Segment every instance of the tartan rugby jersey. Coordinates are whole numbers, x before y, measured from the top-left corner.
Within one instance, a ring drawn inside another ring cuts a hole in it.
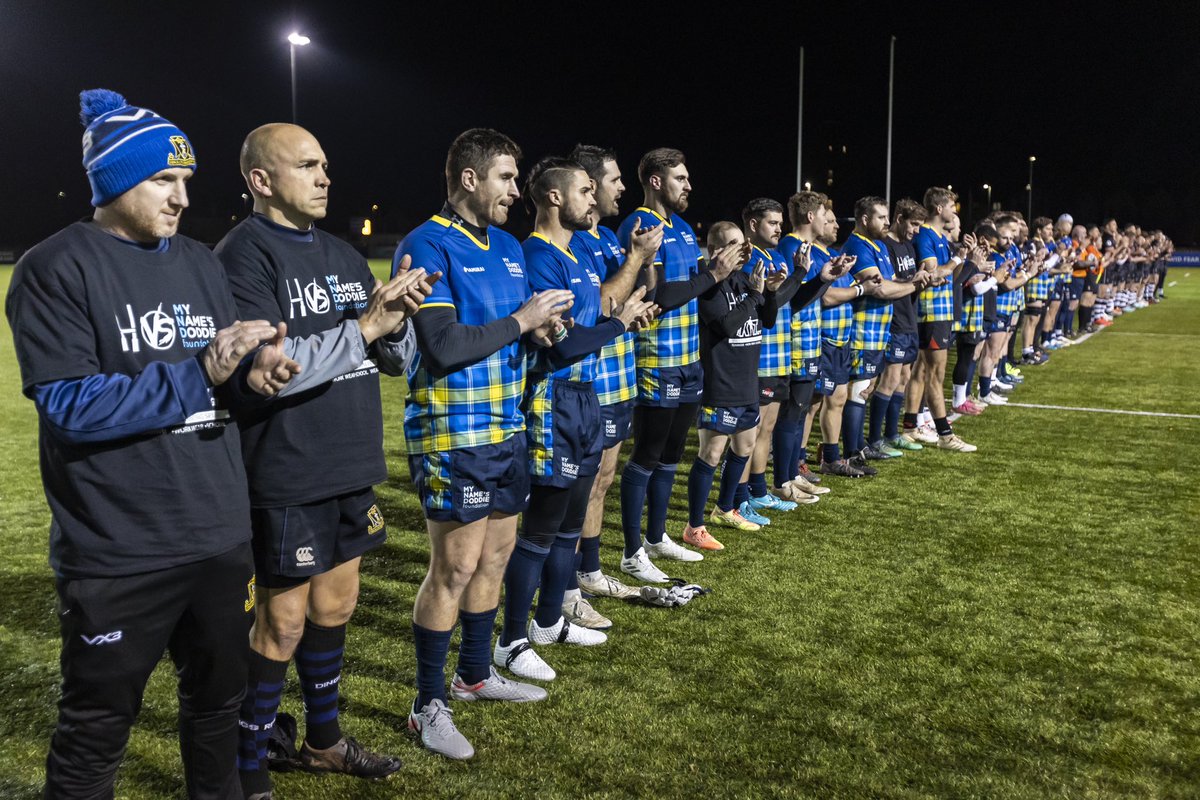
[[[805,305],[798,310],[793,309],[791,357],[791,375],[799,377],[806,377],[803,369],[805,360],[817,359],[820,355],[821,329],[820,325],[822,302],[819,298],[816,302]],[[821,270],[832,257],[831,253],[821,244],[815,243],[811,245],[809,269],[805,277],[805,282],[818,278]],[[779,250],[782,255],[789,260],[789,264],[794,264],[795,255],[804,241],[795,233],[791,233],[781,239]]]
[[[1040,273],[1025,284],[1025,295],[1027,301],[1043,301],[1048,298],[1055,282],[1055,277],[1047,270]],[[1055,252],[1055,247],[1053,243],[1044,243],[1039,239],[1032,240],[1038,245],[1044,246],[1049,252]]]
[[[699,360],[699,333],[698,300],[693,298],[679,308],[661,315],[646,329],[636,335],[636,360],[638,368],[651,369],[686,366]],[[620,244],[628,250],[632,230],[664,224],[664,238],[653,263],[662,265],[666,281],[686,281],[699,272],[703,256],[692,228],[678,214],[672,214],[669,220],[665,220],[655,212],[645,207],[640,207],[623,221],[617,232]]]
[[[528,271],[530,289],[535,292],[557,289],[570,289],[574,294],[574,303],[570,312],[572,318],[581,326],[595,327],[600,316],[600,277],[594,268],[594,262],[586,250],[577,255],[573,245],[564,250],[540,233],[534,231],[522,245]],[[549,373],[539,369],[526,393],[525,404],[531,476],[554,477],[557,467],[554,460],[554,385],[556,381],[591,382],[594,377],[598,358],[596,353],[590,353],[575,363]],[[543,363],[541,358],[534,358],[535,370]]]
[[[489,356],[438,378],[429,372],[418,353],[408,373],[410,392],[406,405],[404,429],[409,454],[430,453],[500,443],[526,428],[520,405],[525,383],[527,353],[520,337]],[[531,296],[522,249],[515,237],[496,227],[488,227],[488,244],[480,242],[463,227],[438,214],[409,233],[397,248],[396,263],[405,255],[412,256],[412,267],[443,274],[421,306],[454,308],[460,325],[483,325],[511,315]]]
[[[951,321],[954,319],[953,276],[949,276],[942,285],[923,288],[918,296],[919,322]],[[939,267],[951,261],[949,245],[945,236],[927,225],[922,225],[913,241],[919,264],[928,259],[933,259]]]
[[[858,350],[882,350],[887,347],[893,310],[892,301],[865,295],[852,302],[854,311],[851,344],[852,348]],[[847,254],[857,256],[857,260],[850,273],[856,278],[866,269],[875,268],[885,280],[894,280],[894,273],[888,252],[880,243],[853,232],[842,251]]]
[[[759,377],[772,377],[788,375],[791,364],[791,307],[786,304],[779,308],[774,328],[763,329],[759,356],[758,373]],[[765,251],[753,245],[749,262],[743,268],[747,275],[752,275],[759,263],[765,263],[767,275],[782,269],[790,273],[790,264],[778,250]]]
[[[822,300],[820,311],[820,328],[822,341],[826,341],[833,345],[840,347],[847,344],[850,338],[854,307],[850,301],[834,306],[825,306]],[[848,271],[829,284],[830,288],[851,288],[854,284],[853,276]],[[836,248],[828,248],[827,252],[830,260],[840,254]],[[814,253],[818,245],[814,244]]]
[[[996,275],[998,280],[1002,280],[1013,275],[1021,266],[1023,262],[1018,246],[1012,245],[1004,253],[994,252],[988,257],[996,266]],[[996,301],[997,315],[1011,315],[1021,310],[1024,296],[1020,288],[998,293]],[[1015,258],[1016,262],[1010,270],[1006,273],[998,268],[1009,258]]]
[[[601,349],[597,362],[593,381],[599,404],[603,406],[612,405],[632,400],[637,396],[635,357],[635,334],[627,331]],[[599,225],[596,232],[586,231],[576,231],[571,244],[572,251],[582,259],[586,255],[590,254],[593,269],[600,277],[602,282],[610,280],[622,266],[624,259],[617,236],[611,229]]]

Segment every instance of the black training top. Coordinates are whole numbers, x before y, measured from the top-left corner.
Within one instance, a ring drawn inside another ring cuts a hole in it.
[[[758,365],[764,319],[768,327],[774,326],[777,315],[777,301],[774,293],[763,295],[751,288],[749,275],[738,269],[699,296],[698,310],[700,317],[700,357],[704,372],[703,405],[714,407],[730,407],[752,405],[758,402]]]
[[[386,480],[387,472],[383,449],[382,412],[378,372],[375,362],[366,359],[338,378],[276,400],[237,411],[252,504],[256,507],[275,507],[313,502],[371,486]],[[363,257],[348,244],[314,227],[310,236],[277,226],[257,214],[240,223],[217,245],[216,254],[224,264],[241,318],[286,322],[288,338],[315,336],[357,318],[367,306],[375,279]]]
[[[894,279],[899,282],[910,282],[918,270],[919,264],[912,242],[900,242],[886,236],[881,240],[888,250],[895,274]],[[918,310],[917,306],[919,291],[893,301],[893,315],[891,323],[891,330],[899,333],[914,334],[918,333]]]
[[[161,370],[165,364],[175,364],[206,382],[197,358],[220,329],[233,323],[237,315],[221,264],[204,245],[176,235],[162,251],[143,249],[119,240],[91,222],[75,223],[27,252],[15,268],[7,302],[25,392],[32,397],[40,386],[88,379],[111,395],[134,380],[149,403],[169,394],[181,395],[181,371]],[[200,408],[191,407],[170,425],[138,428],[92,421],[91,439],[73,438],[40,416],[39,447],[43,485],[51,512],[50,563],[58,575],[70,578],[107,577],[137,574],[199,561],[229,551],[249,539],[249,508],[237,429],[209,396]],[[67,402],[76,409],[102,405],[86,387]]]

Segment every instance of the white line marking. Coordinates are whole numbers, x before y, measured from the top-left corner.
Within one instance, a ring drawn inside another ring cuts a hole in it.
[[[1070,411],[1144,416],[1190,419],[1200,419],[1200,414],[1185,414],[1162,412],[1153,412],[1098,408],[1082,407],[1073,407],[1056,405],[1010,402],[1005,405],[1009,407],[1031,408]]]
[[[1152,332],[1122,331],[1111,331],[1111,335],[1128,336],[1149,336],[1175,338],[1195,338],[1194,335],[1187,334]]]
[[[1176,286],[1178,282],[1174,280],[1171,280],[1167,285],[1168,287],[1172,287]]]

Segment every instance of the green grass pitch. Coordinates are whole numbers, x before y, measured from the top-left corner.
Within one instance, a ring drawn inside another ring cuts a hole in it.
[[[408,479],[402,434],[402,382],[383,379],[387,453],[393,477],[379,491],[390,534],[388,546],[365,561],[360,605],[351,626],[343,691],[343,727],[369,746],[400,754],[406,766],[386,784],[297,774],[276,776],[277,796],[289,798],[480,797],[1194,798],[1200,795],[1200,498],[1196,483],[1200,418],[1135,416],[1017,407],[995,408],[956,427],[979,453],[920,452],[883,465],[874,480],[836,482],[821,503],[781,516],[759,534],[719,532],[728,549],[675,572],[715,589],[681,610],[596,602],[616,622],[609,643],[599,648],[542,650],[559,675],[544,703],[520,706],[454,704],[457,722],[479,751],[470,763],[452,763],[422,751],[403,732],[415,675],[409,611],[428,556],[422,518]],[[34,405],[21,396],[10,331],[0,333],[0,722],[0,798],[38,798],[57,694],[58,650],[53,579],[46,562],[48,514],[39,482]],[[1027,373],[1014,402],[1200,415],[1200,275],[1172,269],[1168,302],[1139,312]],[[139,800],[184,795],[175,732],[174,679],[165,661],[152,678],[117,784],[117,796]],[[615,490],[610,499],[602,559],[615,572],[621,540]],[[688,453],[672,499],[670,531],[683,527]],[[293,672],[283,708],[301,712]],[[7,289],[12,267],[3,267],[0,288]]]

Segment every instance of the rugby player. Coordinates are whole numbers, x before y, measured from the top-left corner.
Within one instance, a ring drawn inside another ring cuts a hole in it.
[[[391,362],[389,374],[403,374],[415,348],[415,336],[404,320],[430,292],[422,270],[405,270],[379,288],[364,258],[349,245],[314,226],[326,216],[330,182],[326,156],[313,134],[293,124],[268,124],[249,133],[241,149],[240,168],[254,202],[253,213],[230,232],[214,249],[226,270],[240,315],[282,320],[289,334],[283,349],[303,370],[279,395],[288,398],[238,414],[250,494],[256,574],[256,620],[251,632],[248,682],[240,720],[239,770],[246,798],[269,797],[271,786],[265,757],[290,659],[295,658],[303,698],[306,726],[298,764],[307,771],[344,773],[366,778],[386,777],[401,766],[399,758],[374,754],[340,732],[338,704],[347,626],[357,601],[361,557],[386,542],[386,527],[372,487],[388,477],[383,448],[382,408],[376,361]]]
[[[225,800],[242,797],[237,774],[238,710],[246,685],[247,633],[255,600],[249,505],[237,433],[226,410],[243,398],[242,386],[271,397],[286,386],[299,367],[282,353],[280,329],[263,319],[240,322],[220,263],[204,245],[177,234],[197,160],[190,141],[178,127],[148,109],[131,106],[117,93],[97,88],[80,94],[84,163],[92,191],[93,219],[74,223],[24,254],[14,271],[6,303],[25,395],[37,405],[43,485],[51,513],[50,558],[58,593],[62,680],[57,722],[47,757],[45,798],[112,798],[114,780],[151,673],[168,650],[178,679],[179,740],[188,797]]]
[[[870,286],[870,292],[854,301],[851,341],[852,355],[851,384],[843,416],[843,440],[847,453],[855,454],[851,464],[861,469],[867,461],[901,456],[901,450],[868,445],[881,439],[879,430],[885,407],[882,400],[875,408],[871,436],[867,440],[863,432],[867,400],[871,398],[884,364],[893,312],[893,302],[912,296],[928,283],[928,272],[915,273],[908,281],[897,281],[889,252],[881,241],[890,226],[887,201],[877,196],[866,196],[857,201],[854,208],[855,226],[843,249],[843,253],[856,259],[850,274],[860,283]],[[885,402],[890,405],[890,393]]]
[[[601,309],[601,279],[588,250],[576,251],[572,244],[576,232],[590,230],[595,203],[593,183],[579,163],[550,156],[536,163],[528,175],[525,197],[536,210],[535,229],[522,246],[531,289],[535,291],[567,290],[573,292],[572,325],[554,349],[541,352],[529,378],[524,400],[531,489],[516,547],[506,569],[504,624],[495,648],[494,663],[522,677],[552,681],[557,674],[530,645],[566,643],[589,646],[603,643],[607,637],[602,631],[573,625],[562,614],[564,595],[575,570],[576,552],[594,476],[598,468],[603,444],[599,406],[593,385],[599,349],[628,330],[650,322],[654,304],[641,301],[647,289],[639,286],[620,307],[612,300],[605,316]],[[535,591],[539,599],[533,620],[528,619]]]
[[[845,271],[848,258],[841,256],[833,257],[822,241],[827,227],[833,225],[836,231],[836,221],[831,221],[831,207],[825,194],[802,190],[788,199],[788,212],[792,231],[780,241],[779,252],[792,263],[793,273],[804,273],[806,283],[821,275],[823,287],[811,303],[799,304],[794,297],[791,304],[792,324],[791,361],[788,402],[780,413],[774,443],[776,470],[774,482],[781,495],[795,501],[803,501],[802,495],[828,494],[829,489],[820,485],[822,477],[807,464],[807,444],[813,423],[820,406],[820,394],[813,400],[821,350],[820,322],[822,305],[819,301],[828,284]]]
[[[852,358],[850,338],[854,309],[850,302],[863,296],[876,285],[871,281],[856,283],[851,274],[857,258],[850,254],[844,254],[845,273],[839,275],[821,297],[821,351],[814,392],[821,395],[820,425],[822,434],[820,468],[821,473],[853,478],[874,475],[875,469],[864,463],[853,464],[841,455],[838,444],[842,431],[842,415],[849,391],[849,380]],[[821,244],[828,248],[836,239],[838,224],[830,205],[828,209],[827,223],[820,235]]]
[[[473,757],[474,748],[457,729],[446,701],[445,664],[455,622],[462,624],[459,657],[451,691],[458,700],[538,701],[546,696],[545,689],[505,679],[492,668],[489,652],[502,579],[515,543],[517,515],[526,508],[530,485],[522,403],[529,336],[548,344],[547,333],[564,329],[559,318],[571,307],[572,293],[564,289],[531,294],[521,245],[501,228],[519,194],[517,182],[520,148],[509,137],[490,129],[475,128],[458,135],[449,149],[445,171],[448,200],[439,213],[410,233],[398,246],[393,268],[411,258],[411,268],[443,274],[413,319],[420,351],[410,374],[404,429],[411,474],[422,504],[430,540],[430,566],[414,601],[413,624],[418,693],[409,716],[409,727],[429,750],[457,760]]]
[[[576,587],[570,588],[564,598],[564,616],[572,623],[599,629],[611,628],[611,620],[596,612],[582,592],[597,596],[624,598],[636,596],[639,591],[602,572],[600,560],[600,537],[603,524],[605,499],[614,479],[622,445],[630,436],[637,389],[637,377],[634,357],[635,333],[629,330],[602,348],[596,367],[594,386],[599,404],[603,437],[603,449],[599,469],[592,487],[581,537]],[[596,269],[602,279],[600,304],[624,303],[645,271],[653,268],[654,256],[662,242],[664,225],[659,224],[633,232],[628,256],[622,248],[614,231],[600,224],[602,218],[615,216],[619,211],[619,201],[625,190],[615,152],[606,148],[579,144],[573,149],[569,157],[585,169],[595,186],[591,229],[576,233],[572,244],[577,252],[590,252]]]
[[[741,482],[748,484],[744,492],[749,511],[759,514],[773,510],[783,512],[794,510],[798,505],[795,501],[781,499],[767,490],[766,471],[772,452],[773,435],[781,407],[788,399],[791,358],[791,312],[788,302],[790,296],[776,302],[776,319],[770,325],[763,321],[757,377],[759,388],[758,412],[760,416],[754,449]],[[771,198],[755,198],[745,206],[742,212],[745,239],[751,244],[751,255],[743,270],[750,275],[761,265],[772,280],[778,272],[780,283],[789,275],[789,261],[776,249],[782,236],[783,206]],[[782,471],[777,463],[774,471],[777,478]]]
[[[702,385],[696,296],[713,287],[747,259],[742,249],[726,248],[709,264],[702,254],[693,231],[681,215],[687,208],[691,186],[683,152],[668,147],[648,151],[639,162],[638,175],[644,196],[644,204],[623,220],[617,236],[627,250],[634,231],[664,225],[663,238],[648,278],[654,292],[652,298],[662,311],[655,323],[639,333],[635,344],[639,395],[633,421],[634,450],[623,471],[621,482],[621,513],[625,543],[621,571],[645,582],[665,582],[669,577],[650,560],[650,556],[686,561],[702,560],[703,556],[672,541],[665,533],[667,507],[688,433],[697,415]],[[642,539],[642,510],[647,510],[646,541]]]
[[[925,439],[915,426],[900,431],[899,421],[906,404],[906,390],[913,376],[913,367],[917,360],[919,347],[917,320],[918,292],[893,301],[893,315],[885,356],[885,368],[871,400],[869,444],[882,451],[884,445],[898,451],[923,449],[923,443],[936,444],[936,437]],[[887,248],[896,281],[911,281],[919,271],[912,239],[928,216],[924,206],[909,198],[901,198],[895,205],[891,227],[881,242]]]
[[[951,190],[940,187],[931,187],[925,193],[923,203],[930,217],[913,238],[921,269],[930,274],[930,284],[919,293],[920,371],[914,371],[914,378],[922,378],[924,400],[930,410],[936,430],[938,448],[961,452],[974,452],[977,448],[957,437],[947,418],[946,403],[943,389],[948,351],[954,320],[953,283],[955,271],[964,263],[962,254],[951,255],[945,232],[946,228],[956,218],[955,207],[957,197]],[[912,428],[916,426],[916,414],[921,401],[920,393],[909,387],[906,411],[906,429],[911,415]]]

